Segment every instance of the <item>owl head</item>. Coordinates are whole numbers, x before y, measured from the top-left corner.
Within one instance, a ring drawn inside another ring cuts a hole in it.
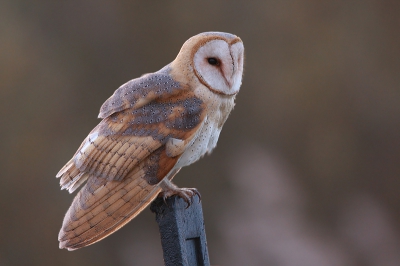
[[[185,42],[176,58],[172,63],[172,68],[177,76],[181,76],[182,80],[198,83],[199,82],[215,93],[223,95],[234,95],[238,93],[241,85],[243,71],[244,51],[244,47],[241,39],[237,36],[232,34],[220,32],[206,32],[194,36]]]

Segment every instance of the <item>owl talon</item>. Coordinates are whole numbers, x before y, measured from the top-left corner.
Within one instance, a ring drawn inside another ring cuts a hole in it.
[[[196,189],[193,190],[193,191],[195,194],[196,195],[199,197],[199,204],[201,201],[201,196],[200,192]]]
[[[179,188],[175,185],[173,184],[169,181],[164,181],[163,186],[163,190],[160,194],[159,196],[164,198],[163,199],[164,201],[167,205],[166,199],[174,195],[176,195],[184,200],[187,204],[186,209],[192,204],[194,200],[194,196],[197,195],[199,196],[199,203],[201,199],[201,196],[199,192],[196,188]]]
[[[180,188],[182,189],[178,189],[174,194],[182,198],[187,204],[186,209],[190,207],[194,200],[194,196],[198,194],[200,199],[200,194],[196,188]]]
[[[169,207],[169,206],[166,200],[167,198],[168,197],[164,194],[163,196],[162,194],[163,200],[164,202],[167,207]]]

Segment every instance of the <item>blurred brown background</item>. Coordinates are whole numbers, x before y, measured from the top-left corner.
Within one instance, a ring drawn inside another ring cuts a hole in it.
[[[184,41],[195,34],[206,31],[224,31],[236,34],[243,39],[246,51],[245,74],[242,88],[237,98],[237,104],[222,132],[218,147],[212,155],[183,170],[175,179],[177,185],[198,188],[202,194],[211,263],[217,265],[260,265],[295,266],[400,265],[400,2],[395,0],[337,1],[298,0],[278,1],[35,1],[0,1],[0,135],[0,265],[162,265],[162,251],[154,215],[147,209],[141,215],[110,237],[92,246],[73,252],[58,249],[57,235],[64,215],[74,196],[60,190],[55,174],[71,157],[92,128],[100,121],[96,119],[101,104],[123,83],[144,73],[156,71],[174,59]]]

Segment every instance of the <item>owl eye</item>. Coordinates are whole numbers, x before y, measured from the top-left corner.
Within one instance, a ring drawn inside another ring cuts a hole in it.
[[[207,60],[210,65],[218,66],[220,63],[218,59],[213,57],[209,58]]]

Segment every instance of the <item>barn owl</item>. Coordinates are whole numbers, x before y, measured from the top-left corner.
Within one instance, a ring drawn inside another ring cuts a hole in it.
[[[174,195],[182,197],[189,204],[193,196],[199,192],[193,188],[179,188],[170,181],[185,166],[190,165],[215,148],[223,125],[234,106],[235,95],[239,92],[242,80],[244,53],[244,47],[240,38],[231,34],[219,32],[207,32],[196,35],[185,42],[174,61],[155,73],[146,74],[119,87],[105,103],[101,106],[99,116],[102,120],[88,135],[72,158],[57,174],[62,189],[66,189],[71,193],[86,182],[77,194],[65,216],[59,235],[60,248],[73,250],[90,245],[110,235],[135,217],[159,195],[165,198]]]

